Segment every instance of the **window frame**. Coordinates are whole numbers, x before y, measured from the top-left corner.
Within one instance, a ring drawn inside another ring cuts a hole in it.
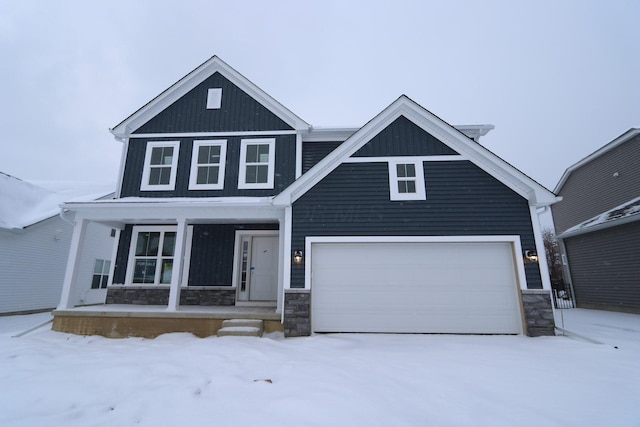
[[[224,188],[226,158],[227,144],[227,140],[194,140],[193,143],[191,165],[189,183],[189,190],[220,190]],[[198,168],[201,167],[216,165],[213,163],[199,164],[198,161],[199,149],[203,146],[220,146],[220,159],[218,165],[218,182],[214,184],[197,184]]]
[[[388,161],[389,181],[390,201],[426,200],[426,188],[424,176],[424,164],[422,160],[414,160],[401,159],[397,160],[392,160]],[[414,179],[405,179],[408,177],[398,177],[397,170],[397,165],[408,165],[410,164],[414,165],[415,171],[415,177],[411,177]],[[398,188],[399,181],[415,181],[415,192],[409,193],[401,193]]]
[[[180,141],[147,141],[142,178],[140,187],[141,191],[161,191],[174,190],[177,172],[178,159],[179,155]],[[173,147],[172,161],[170,165],[160,165],[162,166],[151,165],[152,152],[154,148],[164,148],[167,147]],[[169,184],[148,184],[152,167],[166,167],[170,168]]]
[[[111,264],[111,260],[100,259],[96,258],[94,262],[94,269],[92,275],[90,289],[95,290],[106,289],[109,284]],[[97,275],[99,277],[98,286],[94,288],[94,280]],[[96,272],[96,269],[98,262],[102,263],[100,270],[100,272]]]
[[[254,139],[241,139],[238,179],[238,189],[274,189],[275,149],[275,138],[256,138]],[[246,159],[247,149],[248,145],[267,145],[269,148],[269,158],[267,162],[257,162],[247,163]],[[263,183],[246,183],[246,174],[247,166],[258,165],[264,165],[267,164],[267,182]]]
[[[222,88],[209,88],[207,92],[207,98],[206,109],[210,110],[213,109],[220,109],[221,107],[222,92]]]
[[[163,259],[171,258],[173,266],[176,266],[175,255],[175,245],[177,242],[174,243],[174,250],[172,256],[166,256],[162,254],[165,235],[169,232],[177,233],[177,226],[163,225],[165,226],[133,226],[127,264],[127,270],[125,284],[135,286],[170,286],[171,281],[162,284],[161,276]],[[136,248],[139,234],[147,232],[160,232],[160,237],[157,252],[155,256],[135,256]],[[153,283],[134,283],[134,271],[137,258],[142,259],[155,259],[156,263],[155,267]]]

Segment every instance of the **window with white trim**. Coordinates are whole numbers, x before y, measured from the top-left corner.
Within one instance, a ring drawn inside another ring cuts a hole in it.
[[[238,189],[270,189],[274,187],[274,173],[275,141],[274,137],[267,139],[246,139],[241,141],[241,146]]]
[[[189,184],[189,188],[194,190],[199,189],[223,189],[226,153],[226,140],[196,140],[193,146],[191,167]]]
[[[402,159],[402,161],[389,161],[388,165],[389,171],[390,200],[426,200],[426,192],[423,166],[423,162],[419,160],[409,162]]]
[[[94,269],[92,278],[91,289],[105,289],[108,285],[110,265],[111,265],[110,261],[101,259],[96,259],[94,265]]]
[[[176,177],[179,148],[179,141],[148,141],[146,150],[143,173],[142,177],[141,190],[150,191],[174,190]]]
[[[133,228],[128,269],[128,278],[127,283],[137,285],[149,285],[170,284],[173,268],[175,244],[176,240],[176,226],[139,226]]]

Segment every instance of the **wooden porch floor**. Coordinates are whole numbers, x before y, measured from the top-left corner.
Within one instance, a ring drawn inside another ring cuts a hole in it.
[[[176,311],[168,311],[166,306],[132,305],[122,305],[111,304],[103,305],[87,306],[64,310],[54,310],[53,330],[80,335],[99,335],[111,338],[137,337],[154,338],[164,333],[185,332],[192,333],[200,338],[215,335],[222,325],[222,321],[228,319],[259,319],[264,321],[265,332],[283,331],[280,313],[276,313],[274,307],[216,306],[182,306]]]

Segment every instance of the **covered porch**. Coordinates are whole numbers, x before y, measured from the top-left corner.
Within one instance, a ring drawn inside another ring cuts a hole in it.
[[[199,336],[215,334],[224,319],[259,319],[265,321],[265,331],[282,330],[281,320],[285,283],[289,283],[290,257],[290,216],[287,209],[273,206],[270,198],[209,198],[189,199],[128,198],[85,203],[70,203],[63,205],[63,215],[74,222],[74,230],[60,304],[54,312],[54,329],[59,331],[108,336],[141,336],[150,337],[169,332],[191,332]],[[87,226],[91,221],[115,228],[115,242],[103,305],[79,306],[74,296],[82,292],[83,283],[78,282],[79,260],[85,248]]]

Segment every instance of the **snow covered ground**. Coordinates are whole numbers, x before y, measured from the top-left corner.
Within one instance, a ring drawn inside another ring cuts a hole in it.
[[[0,426],[422,426],[595,426],[640,427],[640,315],[574,309],[558,311],[558,325],[584,338],[564,336],[551,337],[336,334],[287,339],[273,333],[262,338],[216,337],[202,339],[186,334],[167,334],[154,339],[129,338],[120,340],[64,334],[50,331],[50,324],[20,337],[11,337],[51,318],[49,314],[0,317]]]

